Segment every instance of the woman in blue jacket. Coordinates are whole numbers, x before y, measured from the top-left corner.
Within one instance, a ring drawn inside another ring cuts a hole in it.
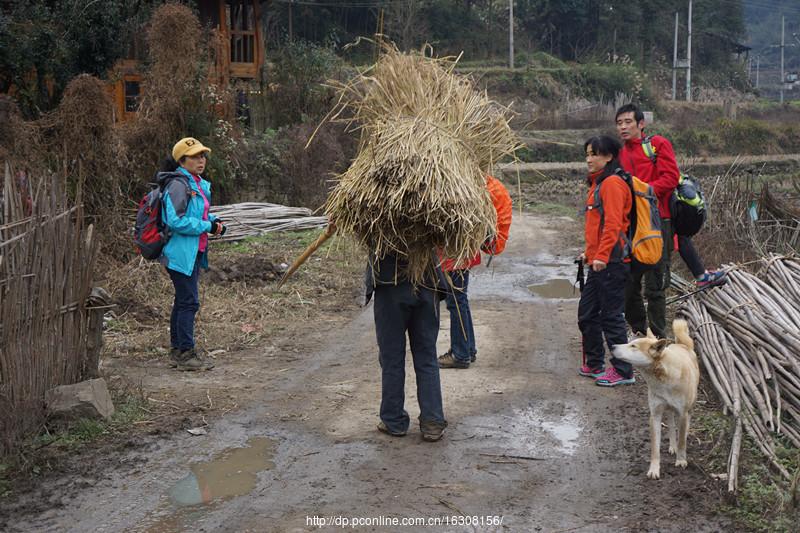
[[[164,192],[162,204],[162,218],[170,234],[169,240],[164,247],[160,261],[165,266],[174,286],[175,296],[170,320],[171,358],[172,364],[181,370],[208,370],[215,366],[196,351],[194,337],[194,320],[199,307],[198,281],[200,267],[207,269],[208,234],[221,235],[226,229],[220,220],[210,213],[211,184],[201,177],[211,150],[194,138],[188,137],[177,142],[172,149],[172,156],[179,166],[173,172],[160,172],[157,177],[158,182]]]

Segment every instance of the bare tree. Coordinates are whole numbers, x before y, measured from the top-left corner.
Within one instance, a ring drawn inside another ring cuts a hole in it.
[[[391,39],[403,50],[417,47],[422,44],[427,33],[427,22],[419,16],[429,0],[410,0],[403,2],[393,2],[387,7],[385,33]]]

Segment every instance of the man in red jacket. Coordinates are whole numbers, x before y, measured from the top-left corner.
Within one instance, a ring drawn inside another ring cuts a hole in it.
[[[630,279],[625,290],[625,317],[634,334],[645,334],[649,325],[654,335],[663,339],[666,334],[666,299],[665,292],[669,284],[670,253],[673,249],[673,240],[670,216],[670,198],[679,182],[679,172],[672,145],[666,138],[658,135],[646,137],[644,131],[645,125],[644,114],[635,104],[628,104],[619,108],[616,114],[616,129],[624,145],[618,158],[624,170],[649,184],[653,189],[658,199],[664,245],[662,259],[657,268],[644,271],[632,269]],[[655,165],[642,147],[642,143],[645,138],[649,139],[658,156]],[[647,300],[646,312],[642,292],[642,281],[644,277],[644,296]]]

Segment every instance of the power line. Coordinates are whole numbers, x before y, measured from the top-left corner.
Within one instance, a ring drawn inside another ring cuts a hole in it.
[[[313,7],[339,7],[354,8],[363,7],[372,8],[385,7],[389,4],[401,4],[413,2],[415,0],[345,0],[341,1],[331,0],[322,0],[318,1],[310,0],[273,0],[274,2],[295,5],[299,5]]]

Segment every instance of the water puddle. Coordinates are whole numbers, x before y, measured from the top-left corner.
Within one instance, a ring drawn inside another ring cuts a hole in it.
[[[255,488],[258,472],[273,468],[274,464],[271,460],[274,454],[275,443],[270,439],[265,437],[255,437],[248,440],[246,447],[227,450],[217,458],[208,462],[195,464],[190,467],[191,471],[187,476],[177,482],[169,491],[170,500],[179,507],[207,504],[213,501],[227,499],[249,493]]]
[[[554,455],[571,456],[578,452],[584,425],[580,411],[559,402],[546,402],[521,408],[514,408],[505,413],[470,417],[464,421],[465,426],[475,428],[475,432],[495,444],[507,454],[512,454],[545,458]]]
[[[549,280],[542,284],[529,285],[528,290],[533,294],[541,298],[554,299],[571,299],[578,298],[580,294],[574,286],[571,280],[560,278]]]
[[[541,409],[527,408],[527,409],[514,409],[514,419],[520,421],[523,426],[527,426],[530,430],[535,431],[540,428],[547,432],[549,437],[557,442],[559,451],[568,455],[573,455],[578,449],[578,440],[583,428],[576,413],[566,412],[558,416],[544,414]]]
[[[563,451],[569,455],[574,454],[578,446],[577,441],[582,429],[577,424],[574,416],[570,416],[559,422],[542,422],[542,427],[556,438],[560,442],[560,446]]]

